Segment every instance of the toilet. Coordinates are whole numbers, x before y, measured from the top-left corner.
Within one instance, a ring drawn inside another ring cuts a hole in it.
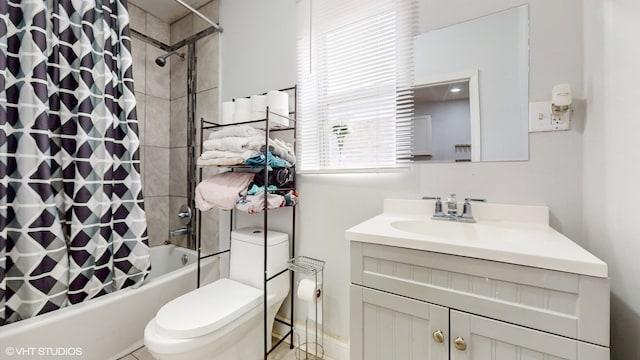
[[[257,228],[243,228],[232,231],[231,236],[230,267],[229,278],[221,279],[183,295],[164,305],[147,325],[144,332],[144,342],[150,353],[158,360],[171,359],[189,360],[204,359],[229,360],[255,360],[263,358],[263,318],[264,230]],[[287,262],[289,258],[289,243],[287,234],[269,230],[267,234],[267,273],[269,277],[274,275],[287,268]],[[267,343],[271,345],[271,333],[276,313],[289,292],[290,288],[289,273],[286,272],[268,282],[267,291]]]

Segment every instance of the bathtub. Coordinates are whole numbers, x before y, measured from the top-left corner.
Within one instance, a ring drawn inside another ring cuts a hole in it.
[[[127,354],[143,345],[144,328],[162,306],[170,300],[196,288],[197,259],[196,252],[171,245],[163,245],[151,248],[152,270],[147,280],[139,287],[135,289],[129,288],[94,299],[35,317],[0,327],[0,358],[17,360],[54,358],[67,359],[93,359],[97,360],[116,359]],[[201,263],[203,284],[209,283],[219,278],[218,257],[204,259]],[[187,265],[182,264],[186,255]]]

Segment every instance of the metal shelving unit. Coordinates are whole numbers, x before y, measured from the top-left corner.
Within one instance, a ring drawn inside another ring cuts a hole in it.
[[[267,194],[271,192],[296,190],[295,164],[290,168],[293,172],[292,188],[281,188],[269,190],[269,171],[268,158],[265,154],[264,175],[264,182],[265,192],[263,213],[264,255],[263,263],[264,267],[263,297],[264,359],[288,337],[290,338],[290,349],[293,349],[294,319],[294,281],[293,270],[288,267],[274,275],[269,277],[267,271],[268,251],[268,226],[269,212],[276,209],[269,209],[267,203]],[[267,287],[270,281],[289,271],[290,276],[290,323],[277,318],[274,320],[289,327],[289,331],[273,346],[269,346],[267,339],[267,323]],[[219,124],[201,119],[200,132],[200,144],[203,144],[205,130],[213,130],[235,125],[265,123],[265,143],[267,153],[270,135],[272,132],[289,131],[293,133],[293,145],[295,149],[296,131],[297,86],[279,90],[293,95],[293,111],[289,111],[289,117],[282,116],[266,109],[267,118],[263,119],[230,124]],[[200,263],[203,259],[231,252],[231,234],[229,234],[229,248],[225,250],[203,256],[201,251],[202,221],[201,211],[197,210],[197,248],[198,256],[197,287],[200,287]],[[289,206],[292,211],[290,245],[290,259],[295,258],[295,238],[296,204]],[[270,116],[277,116],[288,120],[289,126],[278,125],[271,127]],[[252,168],[246,165],[217,166],[230,169],[234,171]],[[234,210],[230,212],[230,233],[234,226]],[[199,167],[199,177],[202,181],[203,168]]]

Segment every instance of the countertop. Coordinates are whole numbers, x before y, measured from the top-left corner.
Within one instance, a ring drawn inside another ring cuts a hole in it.
[[[608,278],[608,265],[565,236],[549,226],[547,207],[497,204],[473,204],[473,209],[477,222],[472,224],[432,220],[433,201],[385,199],[384,212],[345,231],[347,240],[428,251],[528,266],[603,278]],[[443,237],[436,234],[412,232],[398,229],[392,223],[409,221],[424,222],[424,227],[433,226],[454,230]]]

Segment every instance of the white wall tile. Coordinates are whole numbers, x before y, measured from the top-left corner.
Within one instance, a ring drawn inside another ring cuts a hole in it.
[[[213,122],[217,121],[218,115],[218,88],[208,90],[197,93],[196,100],[196,124],[201,124],[200,123],[200,119],[204,118],[204,120]],[[198,125],[196,139],[196,143],[199,144],[199,140],[200,126]]]
[[[145,196],[168,196],[170,191],[169,180],[169,172],[170,156],[169,149],[156,147],[146,146],[145,149]]]
[[[170,25],[164,22],[156,17],[152,15],[147,13],[146,18],[146,35],[165,44],[170,45]]]
[[[146,29],[146,14],[143,10],[136,6],[129,3],[128,9],[130,20],[130,28],[142,33],[145,33]]]
[[[180,147],[170,149],[170,195],[185,197],[187,196],[187,147]]]
[[[218,50],[219,46],[219,36],[217,33],[208,36],[199,40],[196,45],[197,57],[197,91],[201,91],[219,87],[218,86],[218,74],[219,54]]]
[[[175,44],[180,41],[194,34],[193,27],[193,19],[195,15],[189,14],[171,24],[170,28],[170,32],[171,44]]]
[[[168,238],[169,225],[168,221],[169,211],[169,196],[157,197],[148,197],[145,198],[145,211],[147,219],[147,223],[149,240],[149,246],[155,246],[162,245]]]
[[[170,66],[170,98],[173,100],[187,95],[187,86],[188,50],[186,46],[176,50],[180,54],[184,54],[184,59],[177,56],[172,56]]]
[[[188,108],[187,96],[171,100],[170,107],[171,105],[171,118],[170,141],[170,147],[185,147],[187,146]]]
[[[131,50],[133,59],[133,70],[134,88],[136,92],[146,93],[146,45],[143,41],[136,38],[133,38],[131,42],[132,46]]]
[[[146,96],[146,107],[145,144],[152,146],[170,148],[170,101],[152,96]]]
[[[135,92],[136,102],[136,107],[138,122],[138,133],[141,146],[142,145],[146,145],[145,141],[146,139],[145,134],[145,130],[146,120],[145,122],[146,114],[146,94],[139,92]]]
[[[218,223],[219,219],[218,214],[220,210],[215,208],[202,213],[202,228],[201,233],[202,250],[206,253],[213,253],[217,251],[221,250],[218,244]]]

